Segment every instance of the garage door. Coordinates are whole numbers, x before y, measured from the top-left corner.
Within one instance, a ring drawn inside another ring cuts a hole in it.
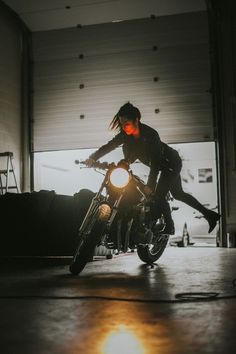
[[[143,122],[159,130],[161,139],[169,143],[208,141],[213,140],[212,113],[210,87],[209,51],[207,17],[204,11],[184,14],[96,25],[44,32],[33,33],[34,59],[34,151],[46,151],[98,147],[114,135],[107,129],[110,121],[121,105],[128,101],[138,106],[141,111]]]

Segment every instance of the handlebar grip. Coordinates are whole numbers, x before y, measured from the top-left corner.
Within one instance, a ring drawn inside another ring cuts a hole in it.
[[[87,164],[87,160],[84,161],[80,160],[75,160],[74,162],[75,164],[79,164],[86,165],[88,167],[103,169],[108,169],[110,165],[113,165],[106,162],[93,161],[95,162],[90,166]]]

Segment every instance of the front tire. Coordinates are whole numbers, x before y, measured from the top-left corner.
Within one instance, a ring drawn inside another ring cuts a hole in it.
[[[96,220],[96,221],[90,232],[86,235],[86,230],[84,230],[83,234],[80,238],[78,246],[72,262],[69,268],[70,272],[74,275],[78,275],[84,268],[89,261],[90,261],[93,256],[96,245],[98,244],[100,240],[105,226],[104,222],[102,222],[98,220]]]
[[[150,264],[152,264],[160,258],[164,251],[167,245],[169,239],[169,235],[161,235],[161,234],[156,236],[156,241],[152,244],[139,244],[137,247],[137,252],[140,259],[144,262]]]

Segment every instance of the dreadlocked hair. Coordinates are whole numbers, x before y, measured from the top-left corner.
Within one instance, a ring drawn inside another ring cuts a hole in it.
[[[129,102],[128,102],[122,106],[114,117],[109,125],[109,129],[112,130],[117,131],[121,131],[121,126],[119,118],[122,117],[123,117],[129,120],[134,121],[135,121],[137,117],[140,121],[141,117],[141,114],[138,108],[134,106]]]

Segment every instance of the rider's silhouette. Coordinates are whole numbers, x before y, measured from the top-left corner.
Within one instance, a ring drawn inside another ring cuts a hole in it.
[[[174,224],[169,205],[165,197],[169,190],[175,199],[183,202],[202,213],[209,224],[209,233],[215,228],[216,224],[220,217],[219,214],[206,208],[195,198],[191,195],[183,191],[180,174],[182,166],[182,161],[177,151],[161,141],[157,131],[147,125],[140,122],[141,116],[139,109],[128,102],[120,108],[118,112],[110,123],[110,128],[118,132],[114,138],[91,155],[87,161],[90,166],[92,163],[119,146],[122,145],[124,156],[131,164],[138,158],[144,164],[150,167],[150,171],[147,183],[146,190],[146,194],[154,193],[154,197],[160,206],[165,219],[166,224],[165,233],[174,234]],[[159,171],[161,172],[156,186],[158,172]]]

